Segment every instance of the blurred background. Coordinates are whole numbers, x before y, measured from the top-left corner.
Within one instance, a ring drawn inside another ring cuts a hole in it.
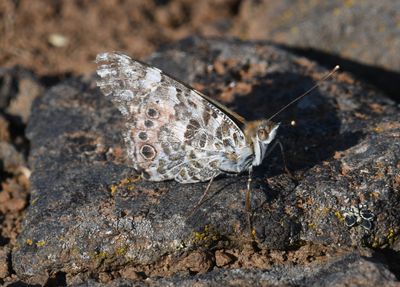
[[[180,0],[0,0],[0,66],[7,67],[18,65],[28,68],[42,76],[49,76],[92,72],[94,68],[93,61],[98,52],[113,50],[124,51],[136,58],[142,59],[162,46],[192,35],[219,37],[235,37],[245,40],[268,40],[296,53],[310,57],[330,68],[336,63],[384,91],[391,97],[399,100],[400,42],[400,1],[383,0],[379,1],[369,0],[357,1],[353,0],[307,1],[283,0],[279,1],[263,0],[204,0],[200,1]]]

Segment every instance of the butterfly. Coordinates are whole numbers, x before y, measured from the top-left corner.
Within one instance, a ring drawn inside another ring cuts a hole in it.
[[[97,55],[96,59],[98,80],[97,84],[104,95],[110,97],[125,119],[125,125],[123,133],[128,157],[131,161],[134,169],[141,173],[143,178],[150,181],[174,180],[181,183],[209,182],[204,195],[208,190],[214,178],[222,174],[238,174],[246,171],[250,173],[247,187],[249,194],[252,168],[260,165],[274,146],[273,142],[276,136],[280,124],[267,119],[248,121],[233,111],[196,90],[166,74],[157,68],[145,64],[121,53],[112,52]]]

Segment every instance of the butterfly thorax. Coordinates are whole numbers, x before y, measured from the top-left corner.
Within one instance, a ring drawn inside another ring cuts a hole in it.
[[[244,131],[245,136],[247,141],[253,150],[254,157],[252,162],[252,166],[256,166],[260,165],[265,157],[268,146],[274,139],[276,135],[277,130],[279,126],[279,122],[278,124],[265,120],[255,120],[257,121],[252,121],[245,124]]]

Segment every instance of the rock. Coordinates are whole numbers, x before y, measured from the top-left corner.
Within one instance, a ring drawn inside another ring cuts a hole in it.
[[[252,269],[253,270],[239,269],[217,269],[205,274],[197,275],[189,277],[180,277],[148,279],[144,281],[133,281],[125,279],[118,279],[107,284],[102,284],[91,280],[83,283],[72,286],[79,287],[91,286],[100,287],[105,286],[109,287],[124,286],[147,286],[151,287],[160,286],[266,286],[374,286],[398,286],[398,282],[395,277],[387,268],[384,264],[360,256],[354,253],[350,253],[323,261],[301,266],[276,266],[268,270]]]
[[[398,52],[400,48],[400,27],[393,11],[400,11],[400,3],[388,0],[378,1],[369,0],[361,1],[345,1],[335,0],[327,2],[299,1],[277,1],[272,3],[265,1],[243,1],[237,18],[232,33],[244,39],[250,40],[269,40],[292,48],[299,53],[312,57],[325,64],[329,63],[338,64],[365,78],[366,82],[373,83],[399,100],[398,92],[399,86],[400,56]]]
[[[215,256],[216,266],[221,267],[222,267],[231,263],[235,260],[234,259],[232,256],[233,255],[228,254],[222,250],[218,250],[217,252],[216,250]]]
[[[4,68],[0,68],[0,285],[5,286],[18,280],[15,275],[11,267],[11,250],[16,244],[16,238],[21,228],[21,222],[23,218],[24,210],[28,206],[30,185],[29,181],[30,171],[26,164],[29,145],[24,134],[25,124],[29,115],[30,103],[33,99],[32,95],[37,96],[35,88],[41,87],[34,74],[24,69],[18,68],[8,69]]]
[[[31,202],[17,248],[13,252],[13,270],[29,283],[43,284],[56,274],[66,274],[71,282],[79,282],[68,276],[102,273],[101,280],[110,280],[103,272],[125,270],[134,277],[174,276],[179,273],[191,283],[189,275],[214,270],[199,277],[212,282],[223,282],[225,274],[230,274],[228,279],[241,277],[248,286],[262,278],[272,278],[261,270],[271,267],[278,256],[268,255],[268,250],[281,250],[289,253],[311,244],[330,245],[340,254],[341,248],[353,250],[366,246],[378,249],[398,247],[399,211],[398,177],[400,147],[397,141],[400,135],[399,108],[389,99],[343,72],[321,84],[317,91],[280,114],[273,120],[282,122],[279,137],[285,148],[285,155],[296,181],[284,172],[279,150],[274,151],[255,172],[252,195],[252,227],[248,223],[244,195],[248,175],[221,178],[216,180],[207,199],[191,217],[187,216],[202,194],[207,183],[185,185],[174,182],[148,182],[137,180],[137,176],[123,156],[123,144],[120,132],[124,123],[118,111],[98,90],[93,78],[73,78],[52,88],[35,101],[27,130],[31,143],[30,159],[32,191]],[[183,81],[203,88],[203,92],[231,107],[248,119],[267,117],[309,88],[326,73],[324,69],[304,58],[300,58],[268,44],[191,38],[152,56],[148,61]],[[361,262],[355,271],[362,275],[362,263],[372,269],[377,282],[390,282],[394,280],[393,274],[382,266],[362,258],[355,254],[338,264],[337,277],[331,278],[326,264],[317,264],[309,271],[323,278],[302,275],[304,270],[309,270],[304,259],[296,262],[298,267],[278,263],[276,269],[285,271],[289,282],[345,282],[352,271],[342,265]],[[238,257],[242,249],[248,256],[250,271],[245,269],[246,261],[234,270],[215,270],[215,253],[218,249]],[[288,124],[295,119],[296,126]]]
[[[6,246],[5,248],[1,247],[0,250],[0,281],[1,283],[1,279],[5,278],[9,276],[9,258],[11,253],[9,249]]]
[[[7,172],[16,174],[25,167],[26,164],[24,160],[23,155],[16,150],[14,146],[6,142],[1,142],[0,140],[0,157],[1,169]]]
[[[5,118],[4,116],[0,115],[0,142],[8,142],[10,139],[9,126],[8,122]]]
[[[347,2],[334,0],[328,3],[296,2],[285,1],[269,5],[268,1],[245,1],[241,7],[240,16],[241,21],[235,22],[242,25],[243,32],[253,38],[266,38],[293,46],[317,49],[339,55],[343,57],[374,66],[379,66],[396,71],[400,69],[400,57],[395,51],[400,49],[397,39],[400,31],[396,23],[396,18],[392,12],[400,9],[400,4],[385,0],[378,2],[370,0],[359,2],[355,1]]]
[[[1,85],[0,94],[0,108],[5,110],[8,115],[16,117],[24,124],[26,124],[30,115],[31,107],[33,100],[43,92],[44,88],[35,75],[31,72],[22,68],[8,69],[2,68],[0,71],[0,81]]]

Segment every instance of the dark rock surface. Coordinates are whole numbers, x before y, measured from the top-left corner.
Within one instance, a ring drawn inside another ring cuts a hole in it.
[[[200,278],[221,283],[238,278],[250,284],[255,277],[273,281],[274,271],[267,273],[261,270],[273,268],[294,276],[276,284],[314,284],[312,275],[299,279],[307,266],[278,265],[283,262],[301,265],[311,261],[322,270],[318,282],[345,282],[351,278],[345,266],[357,265],[356,273],[362,275],[364,270],[370,270],[377,282],[392,282],[396,277],[372,254],[364,258],[354,255],[344,258],[336,273],[330,274],[329,264],[325,264],[323,258],[328,253],[334,254],[363,247],[398,249],[400,186],[400,137],[399,108],[389,99],[345,73],[341,73],[324,83],[312,94],[275,118],[282,123],[279,136],[284,145],[289,167],[297,177],[297,183],[284,173],[279,150],[275,151],[256,171],[252,196],[252,238],[244,206],[244,193],[247,176],[220,178],[214,182],[211,195],[189,219],[186,214],[195,206],[207,183],[182,185],[174,182],[153,183],[136,180],[135,173],[124,160],[121,134],[122,116],[97,89],[93,78],[73,78],[49,89],[34,105],[27,132],[31,142],[30,165],[33,170],[31,203],[19,241],[19,246],[12,252],[13,268],[19,277],[34,283],[43,283],[52,278],[64,277],[67,283],[82,282],[91,277],[108,283],[114,278],[141,278],[182,274],[183,281],[171,281],[172,285],[191,281],[189,274],[208,273]],[[149,62],[233,108],[248,119],[267,117],[311,86],[325,74],[325,70],[304,58],[299,58],[272,46],[260,43],[243,43],[235,41],[189,39],[152,56]],[[321,247],[308,250],[303,258],[302,248],[312,245]],[[222,266],[228,270],[217,271],[215,266]],[[295,127],[288,124],[293,120],[297,121]]]

